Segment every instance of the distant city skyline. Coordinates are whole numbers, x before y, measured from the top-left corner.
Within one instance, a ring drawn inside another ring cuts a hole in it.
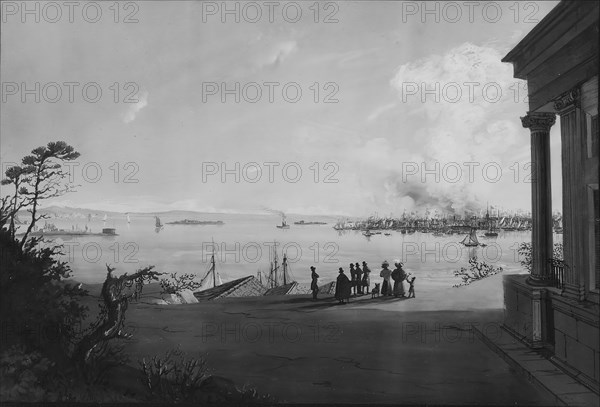
[[[500,61],[558,2],[532,2],[534,10],[499,1],[497,19],[486,6],[464,9],[459,19],[445,6],[422,11],[416,2],[369,2],[321,3],[318,16],[309,3],[301,3],[301,17],[294,21],[285,2],[269,22],[266,8],[258,22],[253,24],[251,10],[239,5],[238,16],[223,14],[219,2],[140,2],[138,11],[122,9],[118,17],[105,3],[101,20],[93,24],[76,13],[72,23],[66,17],[52,24],[44,14],[39,21],[5,13],[1,39],[2,105],[0,130],[2,171],[33,149],[50,141],[64,140],[82,154],[71,167],[77,191],[44,204],[123,212],[157,212],[182,209],[206,212],[254,213],[269,210],[310,215],[364,216],[436,209],[457,213],[484,210],[487,204],[509,210],[531,210],[529,130],[522,128],[519,117],[527,113],[525,82],[513,79],[512,66]],[[559,120],[551,130],[553,202],[561,203]],[[138,22],[123,23],[127,15]]]

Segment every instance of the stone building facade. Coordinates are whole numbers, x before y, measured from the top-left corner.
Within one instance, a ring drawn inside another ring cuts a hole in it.
[[[530,130],[532,174],[532,270],[529,276],[504,276],[505,306],[505,328],[515,336],[529,345],[547,353],[552,361],[589,388],[598,393],[600,379],[599,298],[600,289],[598,167],[600,149],[598,135],[599,1],[562,1],[515,47],[502,60],[513,64],[515,77],[527,81],[529,110],[521,119],[522,126]],[[564,261],[561,266],[552,261],[553,243],[550,159],[550,130],[551,126],[560,126],[563,200],[562,198]]]

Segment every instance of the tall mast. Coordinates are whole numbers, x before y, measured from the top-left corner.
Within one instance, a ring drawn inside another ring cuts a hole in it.
[[[274,263],[274,268],[273,266],[274,275],[274,286],[278,286],[278,272],[277,274],[278,266],[277,253],[275,248]]]
[[[213,287],[215,287],[217,286],[216,281],[216,268],[214,254],[214,239],[213,241],[212,250],[211,261],[211,265],[213,277]]]
[[[286,279],[287,267],[287,261],[286,254],[284,253],[282,265],[283,267],[283,285],[286,285],[287,283]]]

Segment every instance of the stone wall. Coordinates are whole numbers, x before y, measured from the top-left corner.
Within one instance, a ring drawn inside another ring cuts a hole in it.
[[[526,285],[526,275],[505,275],[503,279],[504,293],[504,326],[517,337],[530,345],[533,341],[533,321],[532,298],[531,291]]]
[[[556,361],[590,387],[598,393],[600,379],[599,369],[600,361],[600,347],[598,306],[594,304],[584,304],[553,294],[551,298],[554,317],[554,350]]]

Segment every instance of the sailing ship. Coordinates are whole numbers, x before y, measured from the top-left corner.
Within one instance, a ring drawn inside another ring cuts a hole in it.
[[[219,274],[216,270],[215,254],[214,249],[214,242],[212,248],[213,248],[210,262],[208,270],[205,275],[200,282],[200,287],[199,291],[202,291],[222,285],[223,283]]]
[[[282,262],[280,267],[278,263],[278,259],[276,249],[272,263],[271,264],[269,276],[267,282],[267,288],[273,288],[288,284],[294,281],[290,277],[289,266],[287,260],[286,254],[284,253]],[[280,280],[280,273],[282,278]],[[281,273],[279,272],[281,267]]]
[[[104,222],[106,222],[108,217],[107,218],[107,214],[104,214],[103,221]]]
[[[159,217],[157,216],[155,216],[155,227],[158,228],[162,228],[163,226],[163,225]]]
[[[129,214],[126,215],[127,222],[128,224],[132,222],[131,221]]]
[[[477,238],[476,233],[476,229],[472,228],[470,233],[465,236],[465,237],[460,243],[468,247],[479,246],[480,244]]]
[[[487,237],[494,237],[498,236],[494,223],[490,218],[489,211],[489,204],[486,213],[486,217],[488,229],[487,230],[484,234]]]
[[[562,234],[563,232],[562,218],[559,218],[556,222],[554,226],[554,232],[557,234]]]
[[[281,225],[276,225],[277,228],[282,229],[289,229],[290,226],[288,225],[286,221],[286,217],[285,214],[282,214],[282,221]]]

